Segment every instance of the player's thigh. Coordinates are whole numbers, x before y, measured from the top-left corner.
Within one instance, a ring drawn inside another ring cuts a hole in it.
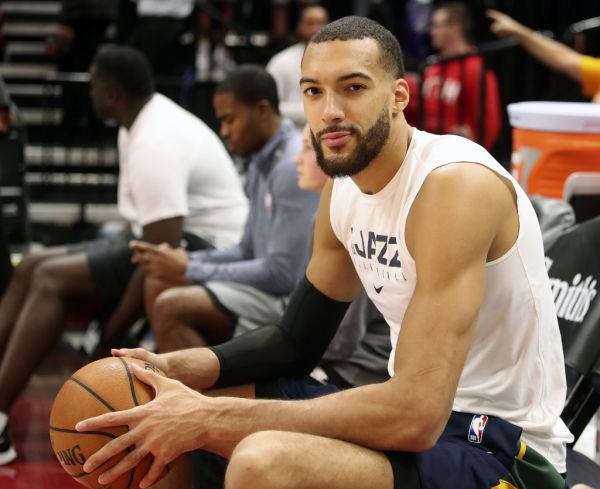
[[[336,489],[394,489],[394,478],[392,468],[388,458],[382,453],[342,441],[307,434],[273,431],[266,431],[253,434],[241,441],[233,452],[226,475],[226,489],[248,488],[253,488]]]

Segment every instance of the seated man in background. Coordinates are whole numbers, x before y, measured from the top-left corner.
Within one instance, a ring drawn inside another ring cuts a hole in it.
[[[418,82],[412,77],[407,78],[410,84],[411,98],[407,112],[408,123],[415,123],[419,109],[423,111],[422,129],[439,134],[454,134],[466,137],[480,143],[488,149],[492,148],[500,133],[502,117],[497,79],[491,70],[485,69],[485,87],[481,83],[481,72],[484,68],[482,58],[476,54],[465,58],[428,66],[424,73],[421,92],[418,88]],[[449,2],[438,5],[433,13],[429,29],[432,47],[437,50],[441,58],[468,53],[473,47],[469,40],[471,34],[473,22],[467,6],[460,2]],[[480,92],[485,89],[484,106],[480,105]],[[485,125],[481,135],[479,116]]]
[[[216,114],[221,124],[220,132],[230,151],[238,155],[251,157],[246,186],[250,197],[250,212],[241,241],[237,245],[221,250],[204,250],[188,254],[181,248],[173,249],[166,245],[156,246],[134,240],[131,245],[135,251],[134,260],[143,265],[146,276],[146,310],[154,331],[158,349],[163,352],[223,342],[232,336],[265,325],[278,324],[287,302],[287,298],[300,277],[307,260],[312,218],[318,204],[318,194],[301,191],[297,185],[294,159],[300,147],[300,136],[289,119],[282,118],[279,112],[277,90],[273,77],[262,67],[247,65],[238,68],[217,86],[213,101]]]
[[[227,246],[238,239],[247,213],[247,204],[240,181],[229,155],[217,135],[198,119],[162,95],[155,93],[150,68],[142,54],[131,48],[113,47],[100,51],[91,65],[91,96],[95,110],[102,119],[114,119],[119,125],[119,152],[120,168],[118,203],[120,214],[131,224],[133,235],[150,242],[178,245],[184,237],[191,248]],[[143,273],[132,264],[127,237],[95,241],[67,247],[52,248],[27,256],[17,268],[0,305],[0,432],[5,442],[0,448],[0,464],[10,462],[16,455],[8,440],[7,413],[35,369],[56,342],[65,326],[66,312],[73,310],[95,315],[107,321],[102,343],[109,344],[143,312]]]
[[[545,65],[573,79],[581,84],[583,94],[591,98],[593,102],[600,103],[600,59],[581,54],[565,45],[541,34],[521,24],[510,17],[496,10],[487,10],[487,16],[494,21],[490,27],[493,33],[500,37],[507,37],[514,36],[529,53]]]

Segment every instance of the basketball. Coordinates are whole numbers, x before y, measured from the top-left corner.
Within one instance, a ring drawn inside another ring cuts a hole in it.
[[[136,378],[131,368],[134,363],[145,369],[149,369],[164,375],[161,371],[151,364],[137,359],[118,357],[109,357],[91,363],[76,371],[63,385],[56,397],[51,412],[49,429],[52,449],[65,471],[81,484],[92,489],[106,488],[98,482],[99,475],[116,464],[126,455],[126,451],[114,457],[90,474],[84,472],[83,465],[89,457],[111,440],[126,432],[128,427],[109,428],[104,431],[78,432],[74,427],[79,421],[113,411],[125,410],[149,402],[154,396],[153,389]],[[141,480],[148,471],[153,460],[152,455],[147,455],[138,465],[110,484],[110,489],[124,489],[138,487]]]

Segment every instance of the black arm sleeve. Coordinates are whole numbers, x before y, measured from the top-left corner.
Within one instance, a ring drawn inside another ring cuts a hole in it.
[[[235,338],[225,343],[210,348],[218,357],[220,364],[220,375],[214,387],[222,387],[250,383],[282,377],[300,377],[309,373],[321,358],[334,335],[350,303],[336,301],[323,294],[310,283],[304,276],[293,293],[280,325],[262,327]]]

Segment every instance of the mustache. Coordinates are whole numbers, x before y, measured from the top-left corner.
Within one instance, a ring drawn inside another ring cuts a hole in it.
[[[359,131],[355,128],[351,126],[346,127],[337,125],[333,126],[327,127],[319,131],[315,134],[316,140],[320,140],[325,134],[337,132],[348,132],[351,134],[359,134]]]

